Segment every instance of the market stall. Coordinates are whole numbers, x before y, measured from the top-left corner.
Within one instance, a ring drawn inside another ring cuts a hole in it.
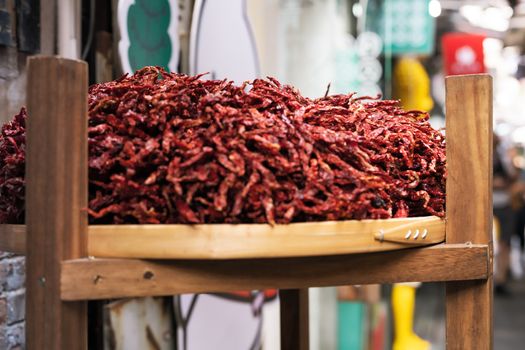
[[[87,225],[87,67],[85,63],[54,57],[36,57],[29,60],[28,81],[28,109],[31,116],[27,132],[27,169],[26,225],[1,225],[0,250],[27,254],[27,344],[29,349],[45,348],[80,349],[87,347],[87,317],[85,300],[272,288],[280,288],[282,349],[308,349],[307,287],[402,282],[407,281],[447,281],[447,344],[449,349],[492,349],[492,268],[491,221],[492,107],[491,78],[486,75],[456,76],[447,78],[447,161],[446,218],[428,217],[418,218],[267,225],[262,224],[138,225]]]

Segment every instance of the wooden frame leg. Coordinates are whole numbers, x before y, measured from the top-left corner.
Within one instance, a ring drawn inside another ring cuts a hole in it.
[[[309,350],[309,306],[308,289],[292,289],[288,290],[279,290],[280,306],[281,340],[281,350]]]
[[[462,350],[466,349],[489,350],[493,348],[493,333],[492,246],[492,171],[492,151],[493,146],[492,133],[492,78],[487,75],[471,75],[467,76],[453,76],[446,79],[447,166],[448,172],[447,185],[447,201],[446,243],[476,243],[489,245],[489,255],[487,259],[489,278],[485,280],[449,282],[446,285],[446,302],[447,314],[446,329],[448,350]]]
[[[461,350],[465,349],[488,350],[492,349],[493,345],[493,334],[492,329],[493,299],[492,278],[486,280],[451,282],[446,283],[446,314],[447,320],[446,324],[447,350]]]
[[[27,350],[46,349],[68,349],[87,350],[87,302],[65,302],[61,300],[60,280],[61,270],[61,261],[87,256],[87,169],[87,65],[83,62],[51,57],[37,56],[28,60],[28,104],[26,170],[27,277],[26,336]]]

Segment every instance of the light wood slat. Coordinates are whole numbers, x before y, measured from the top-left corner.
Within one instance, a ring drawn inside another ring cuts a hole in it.
[[[27,267],[26,340],[28,349],[87,349],[87,302],[64,303],[60,298],[60,276],[61,260],[86,257],[87,229],[87,137],[87,64],[83,62],[54,57],[37,56],[29,59],[27,93],[28,106],[26,168],[26,179]]]
[[[219,259],[258,258],[329,255],[401,249],[417,245],[428,245],[443,242],[445,238],[445,222],[436,217],[400,219],[297,223],[285,225],[243,224],[236,225],[222,224],[194,225],[121,225],[89,226],[88,252],[90,256],[124,258],[187,259]],[[409,240],[404,237],[410,229],[413,233]],[[378,235],[381,231],[385,241],[380,243]],[[417,239],[412,238],[418,229],[420,234]],[[423,240],[422,236],[426,229],[427,235]]]
[[[436,244],[445,241],[445,220],[431,216],[427,217],[375,220],[297,223],[286,225],[244,224],[235,225],[225,224],[190,225],[96,225],[88,226],[88,255],[98,257],[127,258],[182,259],[222,259],[332,255],[392,250]],[[24,254],[24,250],[21,242],[25,242],[25,225],[0,225],[0,249]],[[411,236],[407,240],[406,235],[410,230]]]
[[[489,277],[483,281],[474,281],[447,283],[446,287],[447,323],[447,350],[466,349],[488,350],[493,348],[493,335],[492,258],[492,135],[492,79],[489,75],[449,76],[446,81],[447,98],[446,103],[447,164],[448,174],[446,191],[447,195],[447,243],[469,242],[489,245]]]
[[[25,254],[26,250],[26,230],[25,225],[10,225],[4,224],[0,226],[0,251],[6,252],[10,252],[18,254]]]
[[[233,260],[177,260],[173,261],[125,259],[81,259],[62,262],[61,296],[65,300],[98,299],[156,295],[167,295],[187,293],[219,292],[237,290],[274,288],[288,289],[353,284],[370,284],[415,281],[442,281],[480,279],[487,278],[489,270],[488,264],[489,254],[487,245],[478,245],[454,244],[388,252],[301,258],[288,258]]]

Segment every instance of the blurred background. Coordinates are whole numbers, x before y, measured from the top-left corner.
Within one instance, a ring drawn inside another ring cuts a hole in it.
[[[444,128],[446,115],[444,79],[446,75],[488,73],[494,77],[494,239],[496,244],[495,289],[495,349],[521,349],[525,343],[525,285],[523,278],[525,205],[525,1],[485,0],[96,0],[0,0],[0,122],[8,121],[25,103],[26,57],[35,54],[54,54],[88,61],[90,83],[108,81],[147,65],[161,66],[170,71],[191,74],[208,72],[207,78],[227,78],[240,82],[258,77],[272,76],[296,87],[306,96],[354,92],[363,95],[400,99],[404,108],[428,111],[434,128]],[[134,299],[91,304],[90,348],[142,349],[150,346],[153,338],[158,349],[279,349],[279,313],[275,290],[262,292],[242,292],[230,295],[180,296],[167,303],[165,299]],[[395,349],[445,349],[444,289],[442,284],[426,284],[419,286],[399,286],[409,294],[400,297],[392,286],[354,286],[310,290],[310,349],[391,349],[402,322],[410,334],[425,339],[415,345],[398,345]],[[1,283],[0,298],[17,298],[10,319],[0,319],[0,330],[4,336],[6,349],[24,348],[23,297],[23,258],[1,255],[0,259],[10,259],[22,267],[13,271],[18,283]]]

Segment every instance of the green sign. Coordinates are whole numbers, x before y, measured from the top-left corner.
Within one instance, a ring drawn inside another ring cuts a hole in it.
[[[434,47],[435,19],[429,14],[429,0],[384,0],[383,2],[371,1],[377,6],[369,6],[367,13],[367,20],[369,29],[380,34],[384,42],[383,51],[386,54],[398,55],[401,54],[423,54],[427,55],[433,53]]]
[[[178,0],[118,0],[118,24],[121,38],[119,42],[119,54],[124,72],[132,73],[142,67],[151,65],[162,67],[169,71],[177,71],[179,53],[178,24]]]
[[[148,65],[160,66],[169,71],[168,64],[172,54],[171,40],[168,34],[168,29],[170,21],[170,7],[168,1],[164,0],[135,0],[134,4],[130,6],[127,18],[127,26],[129,33],[130,45],[128,51],[131,68],[134,71]]]

